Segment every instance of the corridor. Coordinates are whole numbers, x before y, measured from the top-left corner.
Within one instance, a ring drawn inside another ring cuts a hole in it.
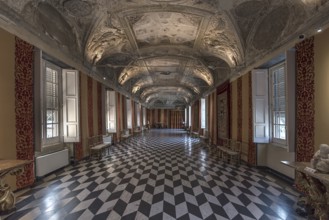
[[[294,207],[299,194],[287,185],[253,168],[243,165],[237,166],[223,163],[218,157],[217,153],[195,138],[190,138],[183,130],[163,129],[155,129],[127,141],[117,144],[110,149],[110,153],[101,160],[87,160],[46,177],[41,181],[37,182],[32,188],[18,193],[17,210],[5,219],[37,219],[41,220],[66,219],[156,219],[257,219],[303,219],[295,215]]]

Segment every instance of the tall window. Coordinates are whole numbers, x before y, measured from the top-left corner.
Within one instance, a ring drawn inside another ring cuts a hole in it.
[[[294,152],[295,148],[295,129],[293,126],[288,129],[289,125],[295,125],[295,87],[296,89],[295,49],[285,51],[285,60],[282,62],[268,69],[256,69],[252,70],[252,88],[253,120],[253,135],[254,133],[253,141],[256,143],[269,143],[271,142],[280,147],[286,148],[288,152]]]
[[[43,114],[42,121],[42,134],[43,144],[46,145],[50,144],[59,143],[60,141],[62,123],[60,103],[61,99],[61,93],[58,91],[61,91],[60,85],[61,77],[61,69],[58,67],[44,60],[44,75],[45,73],[44,82],[44,102],[42,110]]]
[[[132,128],[132,111],[131,100],[127,98],[126,101],[126,108],[127,128],[130,129]]]
[[[140,127],[140,104],[139,103],[135,103],[135,110],[136,118],[135,116],[136,120],[136,126],[139,127]]]
[[[270,84],[272,88],[271,91],[271,106],[272,128],[272,141],[278,143],[286,145],[287,143],[287,127],[286,120],[287,122],[286,95],[286,79],[285,62],[274,67],[270,68]]]
[[[189,115],[188,121],[190,127],[191,125],[192,118],[191,120],[192,116],[191,111],[191,106],[189,106],[188,109],[188,117]]]
[[[189,125],[187,124],[188,116],[188,108],[185,108],[184,114],[185,112],[184,119],[184,125],[185,127]]]
[[[146,108],[145,107],[142,108],[143,110],[142,109],[143,113],[143,124],[145,127],[146,123],[146,119],[147,121],[146,116],[147,118],[146,113]]]
[[[35,62],[33,79],[34,81],[34,109],[35,151],[38,152],[47,151],[44,149],[50,149],[50,151],[62,149],[64,143],[80,142],[79,109],[79,73],[77,70],[69,69],[63,69],[59,66],[49,62],[43,58],[42,51],[36,48],[34,55]]]
[[[116,132],[116,106],[115,95],[115,91],[111,91],[109,89],[106,93],[106,126],[107,132]]]
[[[201,129],[205,129],[206,127],[206,102],[205,98],[202,98],[201,101]]]

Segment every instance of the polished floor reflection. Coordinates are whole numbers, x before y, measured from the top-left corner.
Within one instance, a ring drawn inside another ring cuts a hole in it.
[[[183,130],[156,129],[125,142],[112,147],[109,155],[100,160],[85,161],[73,166],[68,167],[57,173],[47,177],[25,192],[19,192],[17,210],[5,219],[62,219],[156,219],[256,219],[302,219],[294,214],[294,207],[299,194],[289,187],[256,169],[244,165],[236,166],[223,163],[218,157],[216,151],[212,150],[197,139],[188,137]]]

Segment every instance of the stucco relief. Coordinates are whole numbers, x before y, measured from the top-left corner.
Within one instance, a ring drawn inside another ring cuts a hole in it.
[[[148,44],[152,45],[161,44],[183,44],[189,42],[193,42],[197,35],[199,26],[201,21],[200,17],[193,15],[187,15],[182,13],[166,12],[150,12],[145,14],[138,20],[131,24],[133,30],[136,37],[136,41],[140,44]]]
[[[232,68],[240,64],[243,56],[243,52],[241,43],[233,25],[229,20],[224,14],[216,14],[211,20],[202,40],[202,47],[207,51],[226,61]]]
[[[153,83],[153,81],[151,77],[150,76],[146,76],[141,78],[133,85],[132,89],[132,93],[135,93],[133,94],[140,92],[144,87],[151,86]]]
[[[127,67],[123,70],[118,78],[118,82],[122,85],[123,85],[130,80],[135,77],[138,76],[140,77],[140,75],[148,75],[148,73],[147,68],[140,65],[137,65],[141,62],[137,62],[135,66],[129,66]]]
[[[186,68],[184,72],[184,76],[189,77],[195,77],[203,80],[208,86],[212,86],[214,83],[212,75],[206,67],[202,67],[195,65],[191,64],[191,62],[188,63],[189,67]]]
[[[48,0],[30,0],[22,1],[0,0],[0,23],[11,27],[16,35],[24,37],[28,35],[32,42],[41,42],[50,54],[61,54],[74,67],[82,69],[93,77],[105,76],[104,84],[125,94],[136,94],[131,98],[139,100],[139,95],[148,85],[139,83],[142,78],[150,77],[153,85],[166,85],[173,84],[178,87],[189,88],[193,93],[192,102],[196,100],[204,93],[210,92],[214,87],[248,70],[248,66],[253,65],[264,57],[268,57],[279,48],[288,45],[290,41],[297,38],[302,33],[309,34],[316,24],[325,24],[329,10],[329,0],[305,0],[301,1],[289,0],[266,1],[258,0],[115,0],[108,1],[102,0]],[[163,63],[162,60],[168,57],[174,60],[179,60],[179,64],[174,66],[172,62]],[[152,59],[157,67],[136,61]],[[189,60],[194,60],[196,64],[190,65]]]
[[[6,5],[10,5],[11,9],[12,9],[18,13],[22,13],[22,12],[26,6],[27,5],[33,4],[36,5],[42,0],[37,1],[33,0],[19,1],[6,0],[2,0]]]
[[[87,2],[88,1],[72,0],[67,0],[63,2],[63,5],[64,7],[72,16],[81,17],[90,15],[92,12],[92,7],[91,3]]]
[[[86,46],[86,55],[91,63],[95,64],[103,57],[104,53],[108,53],[109,51],[112,53],[121,52],[123,47],[128,43],[126,36],[123,30],[118,28],[114,26],[105,19],[103,19],[100,23],[98,27],[92,32]]]
[[[150,98],[148,97],[154,97],[151,95],[156,94],[162,96],[168,96],[181,97],[181,98],[183,101],[185,96],[187,98],[186,100],[187,102],[189,98],[192,98],[192,95],[190,91],[186,89],[180,87],[170,86],[157,86],[155,87],[150,87],[145,89],[141,95],[141,98],[146,100]]]

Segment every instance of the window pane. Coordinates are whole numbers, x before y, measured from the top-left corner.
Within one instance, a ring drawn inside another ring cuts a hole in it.
[[[272,77],[271,76],[272,82],[272,98],[271,103],[272,101],[272,107],[271,111],[273,120],[272,123],[273,137],[275,142],[275,139],[280,139],[285,141],[287,137],[286,136],[286,100],[285,95],[286,97],[286,92],[285,71],[284,64],[281,64],[270,69]],[[282,143],[281,140],[280,143]]]
[[[59,132],[58,128],[59,128],[58,124],[47,124],[47,138],[59,137],[57,136],[59,136]]]
[[[279,123],[279,119],[280,115],[278,112],[273,112],[273,124],[278,124]]]
[[[279,126],[280,135],[279,138],[282,139],[286,139],[286,131],[285,126]]]
[[[279,124],[283,125],[287,124],[285,122],[285,112],[281,112],[280,115],[280,119]]]
[[[106,124],[106,128],[108,132],[115,132],[116,130],[116,109],[115,96],[115,92],[113,91],[107,91],[106,94],[106,107],[107,105],[106,112],[106,120],[107,120]]]
[[[54,67],[50,64],[47,63],[45,77],[45,97],[44,95],[45,108],[46,108],[44,112],[46,114],[45,116],[46,120],[44,125],[43,123],[45,134],[42,136],[46,135],[46,139],[53,139],[51,140],[45,140],[45,143],[53,143],[54,137],[59,137],[60,131],[59,132],[60,127],[59,122],[60,122],[59,107],[59,71]]]
[[[127,126],[128,130],[130,128],[132,128],[132,114],[131,107],[131,103],[130,99],[127,99],[126,102],[126,112],[127,118],[126,116],[127,120]]]
[[[284,111],[285,111],[285,106],[286,104],[285,97],[280,97],[278,100],[278,107],[279,109],[277,110]]]
[[[58,123],[59,122],[58,117],[58,111],[53,111],[53,123]]]
[[[274,138],[275,138],[279,139],[280,137],[280,126],[278,125],[274,125]]]
[[[278,93],[277,92],[278,97],[282,97],[285,96],[285,84],[286,83],[282,82],[278,84],[277,87],[277,91]]]
[[[47,119],[46,117],[47,121],[46,119],[48,125],[49,122],[50,123],[54,122],[53,121],[53,114],[52,110],[47,110]]]
[[[49,138],[53,137],[53,125],[51,124],[47,124],[47,138]]]
[[[206,103],[204,98],[202,98],[201,101],[201,128],[203,128],[203,130],[206,126]]]
[[[191,106],[188,107],[189,109],[188,108],[189,112],[189,117],[188,122],[189,120],[189,126],[191,126],[191,120],[192,122],[191,116],[192,118],[191,113]]]
[[[115,129],[114,123],[113,122],[109,122],[109,129],[111,130]]]

